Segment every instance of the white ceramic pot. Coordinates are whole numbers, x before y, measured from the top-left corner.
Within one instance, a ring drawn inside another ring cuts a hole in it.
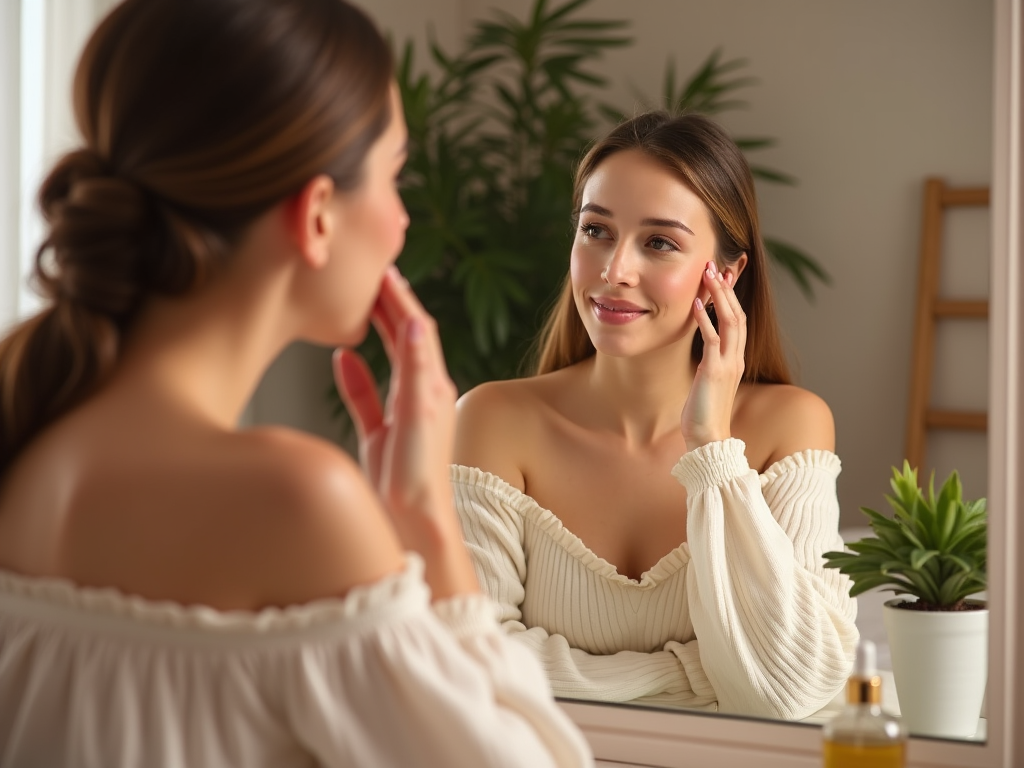
[[[892,667],[902,717],[912,735],[972,738],[977,731],[987,681],[988,609],[944,612],[929,612],[894,607],[905,599],[897,598],[885,602],[883,615],[890,646]],[[984,601],[969,600],[970,603],[985,605]]]

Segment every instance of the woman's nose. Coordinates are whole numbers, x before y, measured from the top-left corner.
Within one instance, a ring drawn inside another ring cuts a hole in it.
[[[634,286],[637,281],[636,267],[631,248],[627,243],[620,242],[614,250],[601,275],[602,279],[610,285],[621,285]]]

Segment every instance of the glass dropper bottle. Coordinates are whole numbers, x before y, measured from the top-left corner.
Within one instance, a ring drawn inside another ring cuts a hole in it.
[[[824,768],[904,768],[907,734],[902,721],[883,712],[881,706],[881,680],[876,671],[876,648],[872,641],[862,639],[858,645],[854,670],[847,684],[847,704],[841,713],[823,726],[823,742]]]

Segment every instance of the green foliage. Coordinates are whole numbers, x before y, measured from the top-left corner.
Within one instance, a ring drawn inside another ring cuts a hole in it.
[[[405,43],[396,73],[409,130],[409,157],[403,180],[403,198],[412,220],[398,264],[431,314],[438,320],[449,370],[460,392],[485,381],[523,374],[523,363],[566,274],[573,234],[571,202],[573,169],[588,144],[623,114],[596,99],[608,81],[592,67],[608,49],[632,45],[632,39],[623,35],[626,20],[588,19],[579,13],[591,0],[570,0],[561,4],[537,0],[525,21],[497,9],[492,20],[478,21],[463,50],[454,56],[432,41],[429,51],[436,75],[417,73],[412,43]],[[744,105],[732,96],[753,80],[733,75],[747,64],[739,59],[723,61],[716,50],[691,78],[679,78],[671,61],[666,72],[663,107],[713,114]],[[769,251],[810,297],[812,280],[828,281],[828,275],[809,257],[793,247],[770,240]],[[388,366],[379,340],[374,336],[360,349],[383,383]],[[754,172],[763,181],[793,183],[788,175],[755,165]],[[744,151],[770,146],[771,139],[740,139]]]
[[[987,588],[987,519],[986,500],[964,501],[958,472],[953,471],[943,484],[937,496],[934,491],[934,475],[930,478],[927,498],[918,485],[916,473],[905,460],[902,474],[894,467],[891,485],[895,495],[886,497],[895,514],[892,519],[868,508],[861,509],[868,516],[875,535],[847,545],[852,552],[828,552],[824,554],[829,568],[837,568],[852,579],[851,597],[880,586],[897,594],[910,594],[937,610],[954,610],[965,598]]]

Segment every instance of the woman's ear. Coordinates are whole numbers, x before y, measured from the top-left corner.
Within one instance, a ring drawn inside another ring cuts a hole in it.
[[[335,212],[332,206],[335,188],[333,180],[325,175],[318,175],[305,184],[301,190],[291,198],[286,208],[286,220],[289,234],[296,246],[304,262],[313,269],[320,269],[326,265],[330,257],[330,247],[337,224]]]
[[[748,262],[748,256],[744,251],[734,263],[726,266],[722,271],[727,275],[731,273],[733,278],[733,285],[735,286],[740,276],[744,270]]]

